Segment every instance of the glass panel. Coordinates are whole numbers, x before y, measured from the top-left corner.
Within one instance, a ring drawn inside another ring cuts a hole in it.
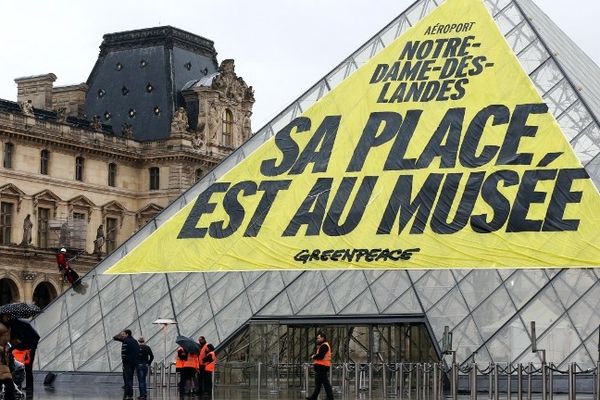
[[[543,96],[543,99],[549,107],[549,111],[557,118],[563,113],[565,109],[576,101],[577,97],[570,84],[564,79],[560,82]]]
[[[496,15],[495,19],[499,29],[503,35],[505,35],[523,20],[522,15],[514,4],[511,4],[503,10],[503,11]]]
[[[456,283],[450,270],[433,270],[428,272],[426,276],[425,276],[415,284],[416,291],[425,309],[427,310],[443,296],[449,292],[451,288],[455,286]]]
[[[479,329],[481,336],[485,339],[490,337],[509,319],[516,313],[516,311],[504,287],[500,287],[497,291],[480,305],[473,313],[473,317]]]
[[[97,300],[96,296],[97,290],[97,285],[95,279],[89,278],[82,278],[82,285],[85,285],[86,289],[80,293],[76,292],[71,288],[68,290],[69,294],[64,296],[66,302],[69,315],[73,315],[74,312],[86,302],[92,299]]]
[[[585,165],[600,153],[600,129],[594,122],[585,129],[585,130],[572,140],[571,144],[579,159],[583,165]]]
[[[57,358],[54,359],[47,364],[41,366],[47,371],[74,371],[73,365],[71,348],[69,347],[59,353]],[[36,359],[38,358],[38,354],[36,351]]]
[[[586,170],[590,176],[596,188],[600,190],[600,156],[597,156],[589,162],[585,167]]]
[[[583,369],[592,368],[596,366],[594,361],[587,350],[585,345],[582,345],[578,348],[563,361],[559,366],[559,368],[567,369],[570,363],[576,362],[578,367]]]
[[[397,38],[409,28],[410,26],[408,22],[404,16],[400,16],[381,32],[380,33],[380,39],[384,44],[386,46],[393,42]]]
[[[152,278],[142,285],[134,292],[137,308],[140,315],[144,313],[163,296],[168,296],[165,277],[162,273],[157,275],[153,275]],[[172,314],[171,310],[170,314]]]
[[[536,40],[523,50],[518,56],[520,63],[527,74],[529,74],[537,68],[546,60],[550,57],[543,45],[539,39],[534,39]]]
[[[79,340],[73,342],[72,346],[75,365],[76,370],[77,369],[97,352],[104,347],[105,342],[102,323],[98,322],[81,336]]]
[[[382,311],[382,313],[387,314],[419,313],[420,314],[424,313],[420,305],[416,294],[412,288],[409,288],[401,297],[396,300],[387,308]]]
[[[579,333],[582,338],[588,337],[600,324],[600,284],[596,280],[596,285],[579,300],[568,312]],[[579,294],[584,293],[583,287],[579,292]]]
[[[546,350],[546,356],[548,360],[552,360],[558,364],[564,360],[582,343],[575,329],[572,325],[568,317],[565,315],[549,330],[540,336],[536,319],[536,329],[538,333],[538,348]]]
[[[587,349],[589,354],[593,355],[598,354],[598,339],[600,334],[599,329],[597,326],[596,329],[585,341],[585,345]]]
[[[405,10],[405,15],[410,23],[414,25],[426,16],[430,11],[436,7],[436,5],[433,1],[429,0],[423,0],[416,4],[406,11]]]
[[[126,300],[121,303],[113,310],[104,316],[104,321],[103,321],[105,328],[106,341],[110,341],[116,334],[125,329],[132,329],[133,333],[136,337],[140,334],[140,331],[136,321],[138,317],[133,296],[129,296]],[[144,335],[147,333],[142,331]]]
[[[32,322],[32,324],[38,332],[42,338],[44,337],[61,322],[64,322],[67,317],[65,298],[64,295],[45,308],[43,313],[39,314]]]
[[[530,338],[528,333],[520,318],[516,317],[510,323],[503,327],[486,345],[487,348],[492,358],[496,362],[510,362],[525,350],[527,346],[530,342]]]
[[[103,313],[107,314],[126,298],[131,297],[132,291],[131,282],[128,275],[122,275],[114,280],[100,292],[100,297]]]
[[[211,305],[215,314],[219,312],[222,308],[227,306],[229,302],[239,295],[245,289],[243,283],[240,273],[228,273],[225,277],[211,286],[209,284],[208,291]]]
[[[85,307],[83,307],[69,318],[70,329],[72,341],[76,341],[81,336],[85,334],[90,328],[93,325],[101,319],[100,306],[97,298],[93,298]]]
[[[559,298],[565,307],[568,308],[576,301],[580,298],[582,294],[590,288],[597,280],[591,271],[580,269],[567,269],[559,276],[552,283],[557,293]]]
[[[501,282],[496,270],[492,269],[484,269],[480,270],[474,270],[459,283],[459,287],[466,302],[470,309],[473,309],[486,298],[499,286]]]
[[[322,275],[327,285],[329,285],[333,282],[341,275],[342,275],[343,271],[321,271]]]
[[[211,309],[209,306],[209,300],[207,294],[204,293],[180,313],[179,312],[177,320],[178,320],[180,332],[185,336],[189,335],[195,331],[213,317]]]
[[[307,271],[296,280],[287,290],[295,314],[301,309],[318,294],[325,289],[326,286],[321,274],[319,272]]]
[[[328,289],[334,303],[334,309],[338,311],[343,309],[358,296],[361,292],[368,289],[366,279],[362,273],[362,271],[347,271],[342,274],[339,279],[338,279],[330,285]]]
[[[160,300],[149,309],[147,310],[145,314],[141,315],[139,321],[141,328],[144,332],[157,332],[162,329],[162,325],[156,325],[152,323],[158,319],[172,319],[174,318],[172,309],[170,301],[167,295]]]
[[[70,370],[72,370],[72,361],[70,351],[70,345],[71,345],[67,321],[63,321],[63,323],[55,330],[47,336],[43,336],[39,343],[36,353],[36,360],[39,360],[41,368],[48,370],[52,369],[47,367],[50,365],[57,365],[54,359],[58,357],[58,358],[62,359],[62,354],[68,351],[69,355]],[[69,370],[68,368],[64,368],[61,366],[58,370]]]
[[[505,287],[509,293],[517,308],[518,309],[522,307],[527,301],[536,295],[540,288],[547,283],[548,279],[543,270],[518,270],[510,277],[505,282]]]
[[[246,271],[240,273],[244,283],[244,286],[247,287],[249,286],[262,276],[262,275],[266,273],[262,271]]]
[[[268,303],[263,309],[259,311],[257,315],[272,316],[290,316],[294,315],[291,304],[289,300],[287,292],[284,292],[280,294],[273,300]]]
[[[530,76],[535,85],[542,96],[551,89],[557,85],[557,83],[564,79],[564,76],[557,66],[554,60],[548,59],[534,72]]]
[[[478,350],[482,343],[481,338],[477,330],[474,322],[472,318],[468,317],[457,327],[453,331],[453,345],[456,350],[456,356],[458,360],[465,361],[472,356],[474,352]],[[443,329],[436,331],[439,332],[443,332]]]
[[[123,278],[128,278],[131,280],[131,284],[133,285],[134,290],[136,290],[151,279],[161,274],[134,274],[132,275],[125,275],[119,276]]]
[[[287,271],[283,272],[280,272],[282,278],[285,284],[286,285],[290,284],[293,281],[299,276],[305,272],[302,271]],[[274,272],[268,272],[271,273],[276,273]]]
[[[326,290],[322,290],[320,294],[316,298],[305,305],[305,307],[300,310],[299,314],[306,315],[332,315],[336,313],[330,299],[329,295]]]
[[[410,283],[406,271],[386,271],[385,274],[371,285],[372,292],[375,298],[375,300],[380,309],[385,309],[388,307],[407,290],[410,289]]]
[[[536,36],[531,29],[527,23],[523,22],[518,26],[516,27],[507,35],[505,37],[508,43],[514,52],[516,54],[517,54],[524,50],[531,42],[535,40]]]
[[[364,271],[364,273],[366,277],[369,284],[371,284],[379,278],[385,271],[381,270],[366,270],[368,271]]]
[[[205,336],[207,343],[212,344],[216,346],[222,341],[219,337],[215,324],[214,319],[210,319],[205,325],[201,326],[199,330],[192,336],[195,338],[199,338],[200,335]]]
[[[182,312],[197,298],[206,291],[205,287],[204,278],[202,273],[189,274],[188,277],[172,289],[172,296],[176,313],[178,314]]]
[[[433,330],[436,332],[443,332],[444,326],[448,325],[452,329],[469,314],[469,312],[460,293],[457,288],[453,288],[443,300],[438,303],[431,309],[427,311],[427,317],[429,320]]]
[[[542,292],[538,294],[536,298],[521,312],[524,321],[528,326],[530,321],[536,321],[536,328],[538,336],[543,332],[563,314],[564,310],[551,286],[545,288]]]
[[[162,325],[153,325],[154,333],[150,338],[146,338],[146,344],[152,348],[155,359],[156,362],[160,362],[165,359],[175,361],[174,353],[176,350],[177,346],[175,342],[177,334],[177,330],[175,326],[170,325],[165,330]],[[120,352],[120,346],[118,348]],[[120,361],[120,355],[119,357],[119,363]]]
[[[79,371],[88,371],[92,372],[103,371],[110,371],[109,361],[108,356],[105,345],[101,350],[89,360],[86,360],[85,364],[79,367]]]
[[[485,0],[486,5],[490,11],[493,17],[497,14],[508,5],[511,1],[512,0]]]
[[[579,99],[571,108],[558,118],[559,125],[569,141],[570,141],[586,128],[592,121],[591,117]]]
[[[219,314],[215,315],[215,323],[218,329],[219,336],[222,341],[229,337],[233,332],[244,324],[252,315],[248,299],[246,295],[241,295],[224,309]]]
[[[246,291],[249,298],[253,313],[257,312],[268,302],[284,289],[284,284],[280,274],[276,273],[265,273],[262,277],[249,286]]]
[[[183,281],[187,279],[189,279],[195,276],[201,276],[204,274],[200,273],[191,273],[193,274],[185,273],[169,273],[168,276],[170,286],[172,289],[174,288]]]
[[[371,294],[371,291],[367,289],[360,295],[350,304],[348,306],[341,310],[341,314],[379,314],[376,304]]]

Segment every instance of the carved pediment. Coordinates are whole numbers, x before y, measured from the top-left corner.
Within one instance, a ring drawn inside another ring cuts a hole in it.
[[[61,198],[50,190],[46,189],[37,193],[32,196],[33,202],[34,213],[37,213],[37,209],[40,202],[50,204],[52,205],[55,214],[58,204],[61,200]]]
[[[165,208],[153,203],[151,203],[139,209],[136,213],[136,218],[138,225],[142,224],[154,217],[161,212]]]
[[[101,207],[102,211],[102,216],[103,220],[110,215],[115,215],[119,217],[119,225],[122,226],[124,214],[127,210],[122,204],[114,200],[107,203]]]
[[[26,194],[16,186],[11,183],[7,183],[7,184],[0,186],[0,199],[5,198],[11,199],[17,202],[17,211],[21,211],[20,210],[21,203],[23,198]]]
[[[80,209],[87,210],[88,222],[90,222],[93,209],[96,205],[89,199],[83,195],[79,195],[74,197],[68,201],[68,211],[70,216],[75,209]]]

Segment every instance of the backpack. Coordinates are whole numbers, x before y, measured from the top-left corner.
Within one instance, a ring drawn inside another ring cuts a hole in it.
[[[53,385],[54,382],[56,378],[56,374],[49,372],[45,377],[43,383],[46,386]]]

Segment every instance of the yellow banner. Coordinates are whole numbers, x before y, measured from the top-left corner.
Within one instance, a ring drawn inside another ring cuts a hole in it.
[[[599,266],[600,262],[599,229],[600,202],[597,191],[547,107],[524,72],[481,0],[448,0],[390,45],[225,175],[107,271],[113,273],[295,269],[492,268]]]

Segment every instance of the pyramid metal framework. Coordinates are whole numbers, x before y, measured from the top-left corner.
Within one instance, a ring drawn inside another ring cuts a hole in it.
[[[547,359],[561,366],[573,361],[590,367],[595,363],[600,320],[600,269],[537,269],[429,270],[248,272],[175,274],[107,275],[101,274],[232,167],[242,161],[258,147],[437,6],[442,0],[419,0],[295,101],[228,158],[103,261],[85,279],[86,293],[66,292],[52,303],[34,322],[42,337],[36,357],[36,369],[50,371],[119,371],[121,367],[120,347],[111,341],[115,332],[128,326],[136,335],[143,334],[161,358],[164,335],[152,322],[158,318],[177,318],[181,334],[197,337],[200,333],[216,344],[227,340],[253,317],[272,317],[424,315],[439,344],[445,324],[453,331],[458,361],[468,360],[476,351],[478,362],[540,362],[538,355],[532,353],[528,328],[530,319],[537,321],[538,347],[547,349]],[[555,117],[596,186],[600,188],[600,69],[529,0],[485,0],[486,5],[506,39]],[[176,330],[172,328],[166,333],[168,343],[174,343]]]

